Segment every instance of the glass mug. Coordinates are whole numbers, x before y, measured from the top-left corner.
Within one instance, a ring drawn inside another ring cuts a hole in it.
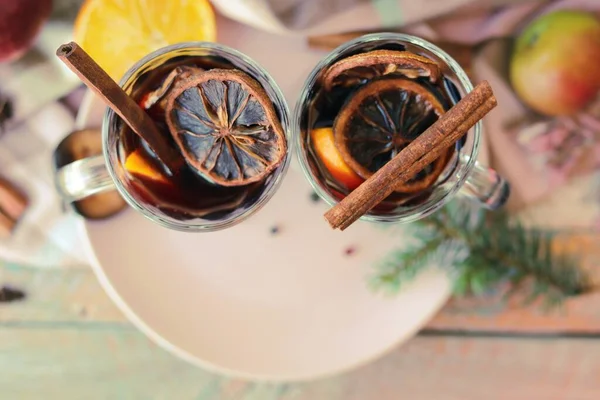
[[[453,83],[458,93],[449,93],[454,104],[467,93],[473,90],[473,86],[466,74],[456,61],[438,47],[422,39],[408,35],[393,33],[378,33],[365,35],[343,44],[331,52],[317,64],[306,80],[295,108],[292,130],[298,157],[304,174],[317,194],[332,207],[339,202],[341,193],[326,182],[323,171],[311,147],[310,131],[319,127],[314,125],[319,116],[313,115],[315,107],[311,110],[312,104],[319,95],[321,81],[324,71],[334,63],[346,57],[377,49],[405,50],[422,55],[437,62],[441,68],[442,76]],[[375,222],[384,222],[405,223],[414,221],[431,214],[446,204],[456,195],[473,200],[484,208],[493,210],[502,206],[509,197],[510,189],[509,183],[495,171],[482,165],[476,160],[481,146],[482,125],[480,120],[466,135],[466,140],[462,140],[444,170],[430,188],[428,197],[417,204],[402,205],[383,211],[370,211],[360,219]]]
[[[154,222],[172,229],[186,231],[213,231],[227,228],[239,223],[255,213],[270,200],[280,185],[288,168],[291,157],[291,148],[289,117],[290,113],[282,92],[267,72],[255,62],[240,52],[220,44],[203,42],[190,42],[165,47],[148,55],[134,65],[121,80],[120,85],[131,96],[145,81],[150,80],[154,71],[155,75],[174,65],[185,65],[192,57],[200,61],[207,60],[214,66],[218,67],[224,64],[245,72],[261,84],[273,104],[287,141],[286,153],[281,163],[252,194],[244,195],[242,204],[230,211],[217,212],[214,216],[205,218],[174,215],[150,201],[135,188],[133,180],[129,178],[123,165],[123,134],[124,122],[108,107],[101,126],[103,154],[82,159],[63,166],[56,171],[55,182],[58,190],[64,200],[69,203],[106,191],[116,189],[132,208]]]

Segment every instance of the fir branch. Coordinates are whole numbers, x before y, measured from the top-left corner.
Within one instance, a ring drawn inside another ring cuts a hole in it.
[[[388,257],[379,267],[379,273],[374,275],[371,280],[371,285],[376,289],[380,288],[392,293],[396,292],[400,287],[402,283],[412,279],[422,270],[428,266],[432,257],[437,251],[438,247],[442,245],[444,237],[436,237],[423,243],[419,246],[406,250],[397,250],[393,252]]]
[[[434,265],[438,265],[454,275],[454,291],[456,295],[480,294],[490,291],[505,283],[511,283],[511,289],[505,296],[521,295],[526,303],[542,298],[547,306],[559,305],[566,297],[584,293],[590,289],[590,280],[586,273],[579,268],[579,259],[573,254],[556,254],[551,250],[554,233],[534,228],[527,228],[503,212],[484,212],[465,203],[455,202],[430,216],[409,226],[409,231],[418,243],[394,251],[378,266],[370,281],[374,289],[393,292],[422,271]]]

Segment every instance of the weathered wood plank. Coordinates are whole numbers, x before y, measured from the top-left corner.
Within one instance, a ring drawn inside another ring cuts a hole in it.
[[[129,328],[102,330],[85,330],[78,326],[74,328],[58,329],[35,329],[7,328],[0,330],[0,357],[2,398],[37,399],[152,399],[185,398],[194,399],[198,393],[214,391],[213,385],[220,384],[220,379],[200,370],[192,368],[153,346],[135,330]]]
[[[579,296],[568,301],[559,309],[548,312],[539,307],[522,307],[517,304],[504,304],[501,299],[495,296],[477,299],[453,299],[445,307],[428,325],[429,329],[450,330],[512,332],[559,333],[577,332],[586,333],[600,333],[600,293],[593,293],[587,295]]]
[[[495,295],[474,299],[452,299],[427,327],[437,329],[466,330],[483,330],[529,332],[600,332],[600,291],[597,290],[591,293],[575,297],[566,302],[562,308],[549,313],[544,311],[539,306],[523,307],[517,302],[507,304],[503,302],[500,295]],[[555,242],[555,251],[564,251],[580,256],[583,263],[582,267],[589,271],[597,286],[600,281],[600,233],[585,232],[574,234],[567,234],[559,236]]]
[[[599,341],[580,339],[530,339],[431,337],[419,337],[379,361],[341,376],[314,382],[285,385],[257,384],[217,376],[180,361],[155,346],[133,328],[91,329],[64,327],[54,329],[0,328],[0,378],[1,398],[78,400],[113,399],[292,400],[396,400],[400,398],[415,400],[428,400],[442,398],[446,400],[536,400],[597,400],[600,389],[600,349]]]
[[[85,322],[92,321],[96,322],[127,323],[126,319],[111,301],[100,286],[97,280],[90,269],[86,268],[78,269],[45,269],[0,263],[0,285],[9,285],[20,289],[25,292],[26,297],[23,301],[6,304],[0,304],[0,324],[7,323],[13,324],[26,321],[33,322]]]

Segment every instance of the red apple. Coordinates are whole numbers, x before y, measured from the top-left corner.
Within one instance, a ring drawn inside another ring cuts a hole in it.
[[[19,57],[29,49],[51,12],[52,6],[52,0],[0,0],[0,62],[13,60]]]
[[[600,20],[593,14],[581,11],[556,11],[540,17],[529,24],[517,39],[510,62],[510,79],[515,91],[527,105],[537,112],[548,115],[563,115],[575,113],[596,97],[600,89]]]

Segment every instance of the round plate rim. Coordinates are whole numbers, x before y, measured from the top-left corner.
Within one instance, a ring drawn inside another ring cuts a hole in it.
[[[235,378],[275,383],[302,382],[326,378],[342,374],[366,365],[384,356],[414,336],[442,307],[450,297],[451,293],[449,279],[444,291],[438,292],[438,297],[432,301],[430,312],[422,314],[417,323],[393,341],[368,357],[364,357],[346,365],[324,373],[320,372],[315,374],[276,375],[254,374],[227,368],[206,361],[172,343],[158,334],[131,309],[112,284],[96,255],[88,233],[88,223],[83,220],[78,226],[84,247],[84,251],[88,258],[93,271],[103,289],[111,300],[132,324],[154,343],[175,356],[193,365],[211,372]],[[89,120],[93,106],[98,100],[92,92],[88,90],[84,95],[75,124],[79,130],[91,125]]]

